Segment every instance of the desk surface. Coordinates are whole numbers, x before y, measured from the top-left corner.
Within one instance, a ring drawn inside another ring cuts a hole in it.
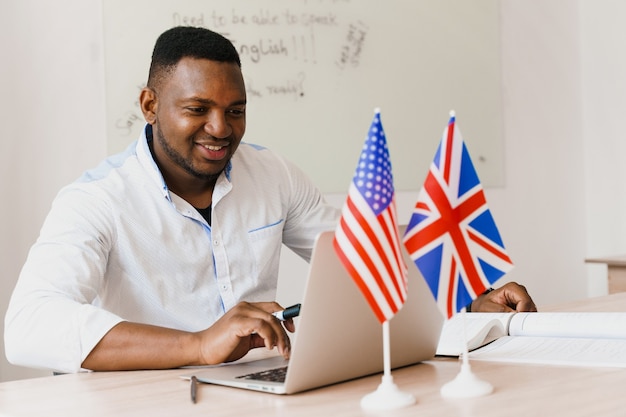
[[[158,416],[305,416],[318,417],[325,414],[335,416],[499,416],[557,415],[580,416],[600,416],[625,415],[626,397],[620,395],[626,376],[626,369],[606,368],[585,368],[506,364],[491,362],[471,362],[474,373],[494,386],[494,393],[485,397],[457,400],[443,400],[439,393],[440,386],[456,377],[460,364],[455,360],[437,358],[420,364],[392,371],[392,375],[399,388],[414,395],[418,403],[409,407],[381,413],[366,413],[360,409],[359,401],[365,395],[375,390],[381,379],[380,374],[290,396],[281,396],[202,384],[198,388],[198,401],[195,405],[190,402],[189,382],[179,378],[182,370],[87,373],[38,378],[0,383],[0,416],[114,416],[118,417],[143,415]],[[577,302],[565,303],[541,310],[549,311],[626,311],[626,292]]]

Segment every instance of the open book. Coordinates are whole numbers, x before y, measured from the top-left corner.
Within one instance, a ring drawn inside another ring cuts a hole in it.
[[[540,312],[536,313],[475,313],[459,314],[445,322],[436,355],[457,356],[462,354],[465,330],[470,359],[495,361],[550,364],[626,367],[626,312]]]

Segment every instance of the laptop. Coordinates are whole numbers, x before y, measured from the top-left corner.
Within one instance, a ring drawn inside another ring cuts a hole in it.
[[[383,335],[382,326],[373,313],[362,294],[337,257],[332,244],[334,231],[320,233],[316,240],[309,268],[309,275],[304,290],[300,315],[296,320],[296,331],[292,336],[292,347],[289,361],[277,356],[251,361],[240,361],[197,370],[193,373],[200,382],[229,386],[277,394],[292,394],[344,381],[383,372]],[[415,265],[405,252],[404,256],[408,269],[408,297],[402,308],[390,321],[390,359],[392,368],[411,365],[434,357],[443,322],[443,317],[436,305],[430,291]],[[190,374],[181,377],[191,378]]]

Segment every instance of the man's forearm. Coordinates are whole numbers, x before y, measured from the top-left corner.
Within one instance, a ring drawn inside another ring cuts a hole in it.
[[[199,365],[199,352],[200,352],[198,336],[193,333],[148,325],[126,322],[121,322],[110,330],[93,349],[82,363],[82,368],[98,371],[132,370],[143,369],[163,369],[174,368],[187,365]]]

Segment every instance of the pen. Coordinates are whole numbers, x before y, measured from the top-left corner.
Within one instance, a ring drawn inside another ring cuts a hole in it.
[[[284,310],[272,313],[272,315],[281,321],[284,321],[298,316],[300,312],[301,304],[299,303],[284,309]]]
[[[190,381],[191,399],[192,403],[196,403],[197,388],[197,384],[198,382],[196,376],[194,375],[195,376],[191,376]]]

